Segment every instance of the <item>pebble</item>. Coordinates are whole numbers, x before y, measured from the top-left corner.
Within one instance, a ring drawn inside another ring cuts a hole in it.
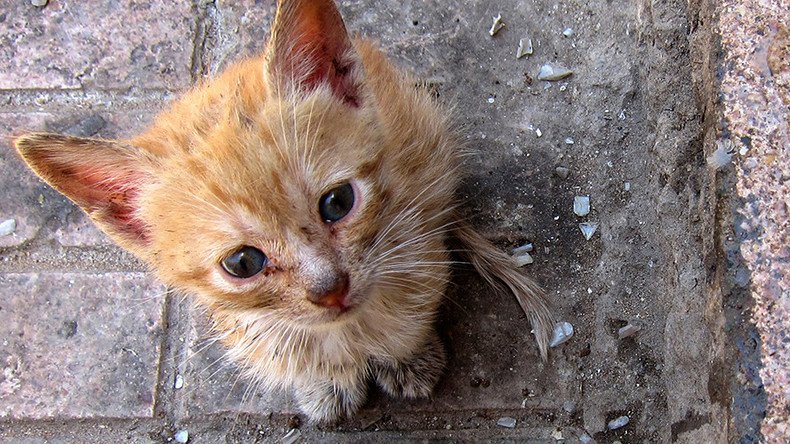
[[[31,0],[31,4],[36,7],[43,7],[47,5],[48,4],[48,0]]]
[[[516,57],[520,59],[526,55],[530,55],[533,54],[533,46],[532,42],[530,38],[523,38],[519,40],[519,45],[517,51]]]
[[[517,256],[513,256],[516,263],[517,267],[521,267],[525,265],[531,264],[535,261],[534,260],[530,254],[526,252],[523,252]]]
[[[576,215],[581,217],[586,215],[590,213],[590,196],[575,196],[574,199],[573,210]]]
[[[560,166],[555,169],[555,172],[560,178],[564,179],[568,177],[569,175],[569,169],[566,167]]]
[[[498,426],[506,428],[515,428],[516,424],[516,419],[515,419],[511,417],[503,417],[498,419],[497,424]]]
[[[293,444],[299,441],[301,437],[301,433],[299,429],[291,429],[281,440],[281,444]]]
[[[493,18],[493,23],[489,31],[490,36],[494,36],[506,25],[502,22],[502,18],[501,14],[498,14],[497,16]]]
[[[574,413],[576,410],[576,403],[572,401],[568,400],[570,401],[565,401],[562,406],[563,410],[570,414]]]
[[[188,442],[189,438],[189,434],[187,430],[180,430],[175,433],[174,438],[177,443],[184,444]]]
[[[180,375],[176,375],[174,384],[174,388],[176,389],[180,389],[183,387],[184,383],[183,377]]]
[[[583,434],[579,436],[579,441],[584,444],[592,443],[593,441],[592,437],[586,433],[583,433]]]
[[[9,219],[0,223],[0,237],[9,235],[13,233],[16,229],[16,223],[15,219]]]
[[[550,64],[546,64],[540,67],[538,75],[538,80],[555,81],[560,80],[573,74],[573,71],[558,65],[554,66]]]
[[[534,247],[532,243],[527,243],[512,250],[512,255],[517,256],[521,254],[526,253],[532,252]]]
[[[579,227],[584,236],[586,240],[590,240],[596,231],[598,227],[598,222],[585,222],[579,224]]]
[[[553,433],[552,431],[551,437],[556,441],[563,441],[564,439],[561,429],[555,429]]]
[[[629,417],[624,415],[617,418],[611,421],[607,424],[608,429],[613,430],[615,430],[621,428],[625,426],[629,423],[630,419]]]
[[[619,329],[618,330],[618,338],[623,339],[634,335],[642,329],[640,327],[629,323],[625,326]]]
[[[555,324],[552,337],[549,346],[552,347],[556,347],[566,342],[573,336],[574,332],[573,325],[568,322],[559,322]]]
[[[566,37],[572,37],[574,34],[574,30],[571,28],[567,28],[563,31],[563,35]]]
[[[566,138],[564,142],[568,145],[572,145],[576,142],[571,138],[569,137],[567,138]]]

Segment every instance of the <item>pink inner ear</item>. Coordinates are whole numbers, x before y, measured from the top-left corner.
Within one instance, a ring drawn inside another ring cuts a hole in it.
[[[92,216],[111,226],[115,230],[137,242],[148,243],[148,229],[146,225],[136,214],[141,184],[144,178],[142,174],[124,170],[120,167],[115,171],[108,171],[104,165],[97,166],[82,163],[63,168],[62,173],[65,180],[59,183],[64,193],[71,197]]]
[[[287,9],[279,12],[276,22],[268,69],[286,83],[297,81],[299,89],[311,91],[322,85],[328,85],[336,96],[350,106],[359,107],[358,89],[352,78],[354,62],[350,55],[353,48],[339,13],[331,0],[298,0],[291,3]]]

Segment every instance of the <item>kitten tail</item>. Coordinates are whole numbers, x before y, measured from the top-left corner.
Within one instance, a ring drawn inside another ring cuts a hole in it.
[[[529,318],[538,347],[543,360],[547,360],[548,346],[555,320],[550,308],[550,304],[545,293],[538,284],[526,276],[520,271],[511,257],[498,249],[489,241],[465,223],[460,223],[454,230],[455,237],[463,244],[462,253],[467,256],[480,275],[494,288],[505,291],[507,289],[514,294],[519,304]]]

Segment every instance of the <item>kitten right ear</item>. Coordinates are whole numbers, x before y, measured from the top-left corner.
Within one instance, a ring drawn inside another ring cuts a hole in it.
[[[330,87],[335,96],[347,104],[355,107],[359,105],[358,88],[354,76],[357,65],[353,47],[340,14],[333,0],[280,0],[265,58],[265,74],[267,83],[280,93],[295,90],[310,91],[321,85],[326,85]]]
[[[151,162],[140,149],[114,141],[37,133],[19,137],[15,142],[16,148],[23,159],[36,174],[83,209],[103,230],[122,246],[140,255],[148,243],[148,226],[139,216],[139,196],[142,186],[153,181]]]

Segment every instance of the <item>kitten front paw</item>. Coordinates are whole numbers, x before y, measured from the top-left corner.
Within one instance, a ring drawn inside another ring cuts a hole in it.
[[[410,359],[402,361],[391,361],[377,360],[372,363],[373,374],[381,388],[390,395],[397,397],[417,398],[430,396],[442,373],[446,363],[446,355],[444,347],[438,336],[434,333],[422,350]]]
[[[312,423],[329,423],[337,421],[342,417],[347,417],[357,412],[366,399],[367,385],[364,380],[358,379],[340,384],[331,379],[327,381],[320,381],[303,384],[296,388],[295,396],[301,411],[306,414]]]

